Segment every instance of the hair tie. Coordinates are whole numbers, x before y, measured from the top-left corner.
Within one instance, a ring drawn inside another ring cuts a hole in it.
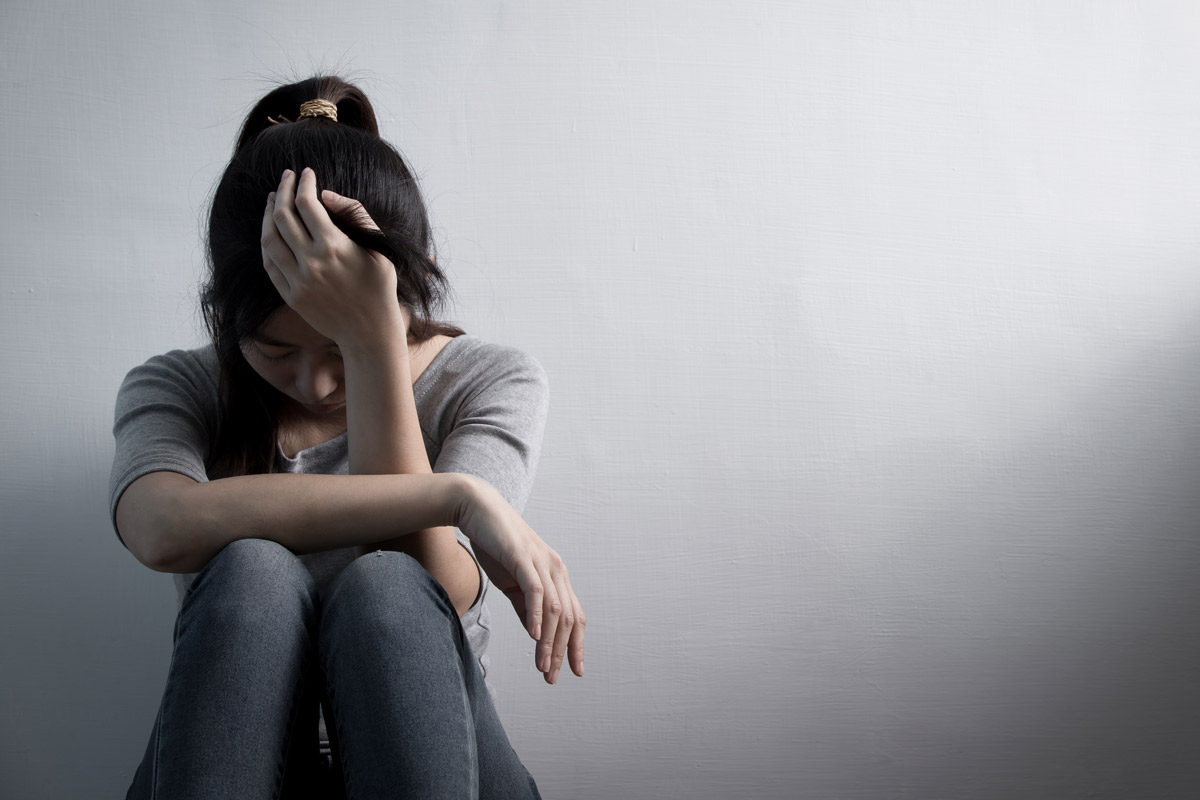
[[[336,123],[338,119],[336,104],[321,98],[301,103],[300,112],[296,121],[305,118],[327,117]],[[281,114],[278,119],[268,116],[268,122],[274,125],[294,122]]]
[[[301,104],[298,120],[308,117],[326,117],[335,122],[338,120],[337,109],[336,104],[323,99],[314,99]]]

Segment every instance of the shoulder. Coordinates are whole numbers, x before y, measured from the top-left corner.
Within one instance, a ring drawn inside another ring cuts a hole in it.
[[[219,363],[214,347],[209,345],[204,347],[188,350],[177,349],[150,358],[142,364],[131,369],[125,378],[125,383],[148,377],[172,377],[202,385],[215,385],[219,375]]]
[[[505,387],[523,387],[525,394],[548,395],[549,383],[545,370],[533,356],[516,347],[492,343],[464,334],[450,341],[418,381],[417,398],[419,402],[423,396],[471,395]]]
[[[518,348],[490,343],[477,338],[463,335],[452,340],[429,366],[414,387],[414,395],[428,444],[435,448],[455,431],[474,424],[495,432],[505,431],[514,434],[521,431],[540,433],[548,416],[549,402],[549,385],[545,371],[536,359]]]
[[[220,368],[215,349],[211,345],[190,350],[173,350],[161,355],[154,356],[129,371],[122,384],[118,396],[117,408],[118,416],[125,409],[169,398],[192,398],[200,405],[215,404],[218,394]]]
[[[471,337],[459,337],[449,344],[421,378],[431,377],[428,383],[416,387],[426,441],[434,471],[468,473],[489,482],[518,512],[522,509],[532,486],[548,414],[549,387],[545,371],[536,359],[518,348],[490,343]]]
[[[217,427],[219,367],[215,352],[211,346],[194,350],[175,350],[153,357],[129,371],[117,395],[113,430],[115,446],[110,482],[110,514],[115,514],[117,503],[123,492],[137,479],[154,472],[176,472],[200,482],[207,479],[205,460]]]

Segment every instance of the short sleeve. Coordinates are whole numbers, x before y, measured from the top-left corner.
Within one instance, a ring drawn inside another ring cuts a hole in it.
[[[208,480],[205,465],[216,424],[218,394],[216,356],[209,350],[175,351],[153,358],[128,373],[118,393],[114,417],[115,452],[109,487],[110,518],[114,519],[118,500],[128,486],[142,476],[159,471],[177,472],[200,482]]]
[[[449,424],[433,466],[434,472],[457,472],[473,475],[488,482],[519,512],[523,510],[532,488],[540,453],[549,402],[549,388],[545,371],[534,358],[515,348],[487,345],[462,356],[453,367],[466,388],[454,412],[447,415]]]

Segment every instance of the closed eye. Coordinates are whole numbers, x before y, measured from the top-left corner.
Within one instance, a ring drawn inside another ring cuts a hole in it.
[[[276,353],[269,352],[260,345],[256,345],[256,349],[261,358],[269,362],[282,362],[288,359],[293,353],[289,351],[284,351]]]

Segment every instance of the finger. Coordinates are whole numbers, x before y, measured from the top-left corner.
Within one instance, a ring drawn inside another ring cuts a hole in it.
[[[568,649],[568,657],[570,666],[575,675],[582,678],[584,674],[584,639],[586,624],[586,618],[578,599],[574,597],[575,617],[575,623],[571,633]]]
[[[525,596],[519,587],[512,587],[501,591],[508,598],[514,609],[519,619],[521,619],[523,625],[527,625],[527,621],[529,617],[529,613],[526,605]]]
[[[269,279],[286,303],[291,293],[291,289],[290,284],[287,278],[269,257],[264,255],[264,268],[268,275]]]
[[[550,684],[556,683],[560,672],[575,623],[575,611],[572,593],[564,571],[559,574],[556,587],[559,595],[563,603],[563,607],[556,633],[553,648],[553,653],[549,672],[546,677]]]
[[[558,633],[559,624],[563,609],[563,604],[552,578],[547,576],[545,593],[543,604],[542,634],[536,651],[537,655],[536,662],[539,666],[540,671],[548,674],[552,666],[553,646]]]
[[[335,213],[346,214],[358,224],[365,228],[376,231],[381,230],[358,200],[351,199],[327,189],[321,192],[321,198],[326,208]]]
[[[325,239],[340,232],[332,222],[325,207],[318,199],[316,188],[317,183],[315,173],[311,168],[305,167],[300,174],[295,196],[295,208],[308,234],[314,239]]]
[[[531,563],[527,561],[523,564],[518,564],[514,571],[518,586],[523,598],[523,602],[526,612],[522,617],[529,635],[533,640],[540,640],[541,636],[543,609],[544,587],[539,575]],[[515,598],[512,603],[517,606]]]
[[[280,235],[294,253],[300,253],[310,245],[311,238],[296,210],[295,204],[296,186],[296,174],[289,169],[284,171],[276,192],[273,218]]]
[[[277,194],[273,192],[269,194],[265,209],[260,238],[264,267],[270,262],[281,274],[286,279],[295,274],[296,263],[294,254],[291,249],[281,237],[274,219],[274,206]]]

